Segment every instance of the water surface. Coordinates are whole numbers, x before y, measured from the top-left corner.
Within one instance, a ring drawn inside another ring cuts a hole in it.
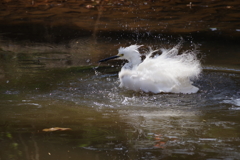
[[[239,46],[234,43],[199,41],[184,37],[185,41],[183,50],[198,46],[204,70],[198,80],[194,81],[195,86],[199,87],[200,91],[195,94],[155,94],[129,91],[123,88],[119,88],[118,73],[122,65],[121,61],[113,61],[102,64],[95,70],[98,60],[116,54],[118,47],[136,43],[156,48],[174,46],[180,38],[163,37],[146,41],[140,37],[126,38],[122,40],[113,40],[107,37],[97,41],[88,38],[73,40],[66,44],[51,45],[9,41],[2,41],[0,76],[0,115],[0,137],[1,141],[0,146],[5,149],[0,151],[0,159],[27,159],[31,160],[46,159],[135,159],[238,159],[240,142],[239,136],[240,130],[240,89]],[[66,130],[61,130],[49,132],[43,131],[53,127],[70,128]],[[148,48],[143,47],[141,53]]]

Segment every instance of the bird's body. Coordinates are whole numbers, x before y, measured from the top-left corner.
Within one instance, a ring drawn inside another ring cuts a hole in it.
[[[151,49],[142,62],[138,48],[142,46],[136,45],[132,45],[128,47],[119,49],[119,54],[113,58],[127,59],[129,61],[122,68],[120,72],[119,71],[120,87],[126,88],[130,90],[157,93],[196,93],[199,89],[192,85],[192,80],[198,77],[201,72],[201,66],[200,61],[196,58],[196,54],[192,51],[186,51],[182,54],[178,55],[180,44],[169,50],[165,49],[160,49],[162,52],[162,54],[153,56],[153,53],[158,50],[152,51]]]

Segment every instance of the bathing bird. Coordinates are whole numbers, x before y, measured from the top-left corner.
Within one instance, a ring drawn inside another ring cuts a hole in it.
[[[125,48],[121,46],[118,50],[118,55],[114,56],[98,61],[103,62],[112,59],[126,59],[128,62],[124,64],[119,73],[120,86],[130,90],[147,92],[156,93],[182,93],[189,94],[198,92],[199,88],[192,85],[193,81],[198,78],[202,70],[200,61],[197,57],[197,50],[189,50],[182,52],[184,53],[178,54],[182,43],[180,43],[170,49],[166,49],[162,48],[157,50],[152,50],[150,47],[148,51],[145,55],[146,57],[143,61],[138,49],[143,45],[132,45]],[[161,55],[156,53],[161,52]]]

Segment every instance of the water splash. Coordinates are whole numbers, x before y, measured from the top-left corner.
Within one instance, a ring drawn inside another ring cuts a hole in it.
[[[102,73],[96,70],[99,68],[99,67],[101,63],[98,63],[98,66],[94,67],[91,68],[94,70],[96,76],[103,74]]]

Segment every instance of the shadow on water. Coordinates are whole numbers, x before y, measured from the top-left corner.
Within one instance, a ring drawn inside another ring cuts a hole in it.
[[[159,40],[145,41],[140,38],[132,40],[128,38],[121,40],[109,40],[111,37],[106,37],[93,44],[90,38],[73,40],[68,43],[51,45],[9,41],[2,41],[0,54],[1,58],[0,73],[0,111],[0,132],[1,148],[6,148],[0,151],[0,159],[25,159],[29,160],[48,159],[167,159],[238,159],[239,155],[240,131],[239,122],[240,92],[240,71],[238,59],[239,47],[234,42],[223,46],[224,42],[220,43],[205,41],[194,41],[200,48],[204,70],[199,79],[194,82],[201,90],[195,94],[161,94],[139,93],[120,88],[117,74],[121,67],[121,62],[114,61],[103,64],[95,70],[93,68],[98,60],[117,53],[117,48],[121,45],[125,46],[135,42],[156,48],[162,46],[174,46],[180,38],[161,37]],[[191,37],[186,38],[184,49],[195,47]],[[61,127],[56,131],[49,131],[53,127]],[[141,52],[147,49],[143,47]]]

